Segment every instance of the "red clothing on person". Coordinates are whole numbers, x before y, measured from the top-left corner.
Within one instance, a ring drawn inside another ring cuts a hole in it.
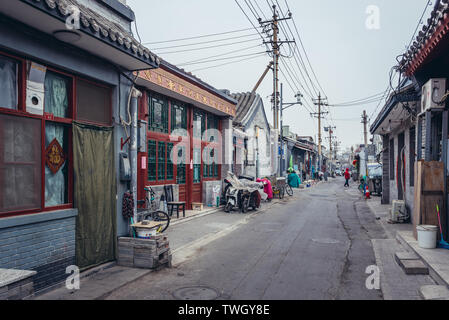
[[[273,199],[273,193],[271,183],[268,179],[258,179],[255,181],[260,182],[264,182],[264,192],[268,195],[268,199]]]
[[[350,177],[349,169],[346,169],[344,176],[346,180],[347,178],[347,180],[351,178]]]

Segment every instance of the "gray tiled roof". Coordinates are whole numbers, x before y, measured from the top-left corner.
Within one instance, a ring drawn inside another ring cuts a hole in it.
[[[236,115],[234,119],[234,124],[238,125],[242,125],[243,120],[250,110],[254,102],[257,97],[257,93],[246,92],[248,93],[237,93],[231,94],[231,98],[232,96],[238,103],[236,109]]]
[[[80,10],[80,20],[81,28],[88,31],[92,34],[114,44],[123,50],[127,51],[131,54],[145,61],[154,65],[160,65],[160,59],[148,49],[142,45],[127,31],[117,24],[107,19],[101,15],[84,6],[75,0],[21,0],[31,4],[35,4],[44,3],[41,7],[50,12],[50,13],[63,19],[71,14],[69,8],[71,6],[77,6]]]
[[[417,58],[423,59],[431,52],[423,52],[423,51],[424,47],[428,45],[430,40],[434,36],[436,31],[442,26],[443,21],[448,18],[449,10],[449,0],[437,0],[429,18],[428,17],[427,23],[425,23],[414,40],[409,49],[403,56],[400,62],[400,66],[402,70],[408,69],[413,61]],[[447,33],[445,32],[438,36],[438,42]],[[425,57],[420,56],[423,53]],[[436,45],[436,43],[431,45]]]

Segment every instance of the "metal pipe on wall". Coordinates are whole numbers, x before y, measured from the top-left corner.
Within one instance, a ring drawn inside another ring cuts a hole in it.
[[[447,180],[449,168],[448,167],[448,131],[449,122],[448,124],[449,119],[448,110],[443,110],[442,123],[442,157],[444,165],[444,200],[446,215],[446,238],[449,233],[449,222],[448,205],[449,201],[448,196],[448,189]]]
[[[425,115],[426,126],[425,131],[426,129],[425,136],[425,161],[429,162],[433,160],[432,157],[432,150],[431,146],[432,142],[432,115],[431,111],[427,111]]]
[[[130,110],[131,116],[131,124],[130,145],[129,149],[130,155],[131,177],[131,192],[133,195],[134,206],[133,207],[133,221],[137,223],[137,164],[137,156],[138,150],[137,146],[138,126],[138,98],[142,96],[141,92],[135,88],[132,88],[131,97],[131,106]]]

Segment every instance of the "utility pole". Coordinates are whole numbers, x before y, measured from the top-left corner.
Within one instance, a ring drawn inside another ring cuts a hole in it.
[[[273,15],[272,20],[263,21],[259,18],[259,22],[265,33],[269,31],[267,27],[272,30],[271,41],[265,41],[264,44],[269,44],[271,45],[273,60],[272,65],[273,63],[273,126],[275,130],[279,129],[279,110],[280,112],[279,103],[279,68],[280,48],[282,44],[287,43],[295,43],[295,41],[281,41],[279,38],[279,21],[289,20],[292,18],[292,14],[289,11],[288,17],[280,17],[278,13],[276,5],[272,6],[273,11]]]
[[[271,45],[271,52],[273,59],[272,65],[273,65],[273,127],[276,131],[280,129],[279,124],[279,113],[280,109],[279,104],[279,69],[280,47],[285,43],[295,43],[295,41],[281,41],[279,38],[279,21],[290,20],[292,16],[291,12],[288,13],[288,17],[280,17],[275,5],[272,6],[273,11],[273,15],[271,20],[263,21],[259,17],[259,23],[263,29],[263,32],[268,34],[271,38],[270,41],[264,41],[264,44],[268,44]],[[281,147],[278,156],[279,164],[282,159],[282,141],[283,140],[279,141]],[[270,35],[269,31],[272,31],[272,34]],[[278,137],[281,138],[281,135]],[[281,168],[278,169],[281,171]]]
[[[337,160],[338,160],[338,155],[339,147],[340,143],[337,141],[335,141],[334,144],[334,159]]]
[[[326,127],[325,126],[325,131],[328,131],[329,133],[329,138],[328,136],[329,142],[329,166],[328,166],[330,170],[329,169],[330,173],[332,171],[333,155],[333,148],[332,139],[334,138],[333,134],[333,130],[337,128],[336,127],[330,126]]]
[[[320,92],[317,98],[319,99],[314,101],[314,104],[318,106],[318,113],[311,113],[311,116],[318,118],[318,151],[319,157],[318,164],[318,168],[320,171],[322,164],[322,143],[321,124],[321,119],[325,117],[323,116],[329,113],[327,112],[322,112],[321,109],[322,106],[328,106],[327,102],[324,101],[327,99],[323,99],[322,100]]]
[[[278,23],[278,17],[276,13],[276,6],[273,5],[273,40],[272,47],[273,53],[274,75],[273,92],[274,106],[273,110],[274,114],[274,128],[279,130],[278,119],[278,95],[279,89],[278,91],[279,75],[279,51],[278,36],[279,32]]]
[[[368,176],[368,142],[367,123],[367,117],[366,110],[364,110],[362,116],[362,122],[364,125],[364,134],[365,152],[365,165],[366,171],[365,173],[367,178]]]

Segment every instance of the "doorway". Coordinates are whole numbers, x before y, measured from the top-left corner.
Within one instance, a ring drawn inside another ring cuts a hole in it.
[[[405,186],[405,180],[406,176],[405,173],[405,169],[403,172],[403,164],[405,161],[405,149],[403,152],[403,150],[405,146],[405,137],[404,133],[400,133],[398,137],[398,147],[397,168],[397,176],[398,196],[398,200],[404,200],[404,190],[403,186]]]

